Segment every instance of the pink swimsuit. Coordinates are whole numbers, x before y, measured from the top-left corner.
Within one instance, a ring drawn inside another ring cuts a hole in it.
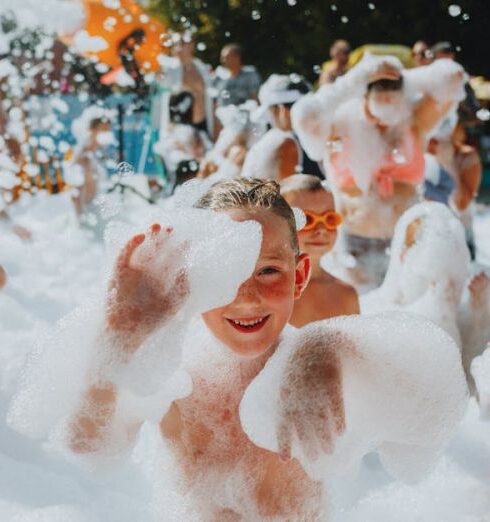
[[[415,185],[419,184],[423,181],[425,172],[425,162],[422,150],[416,140],[413,131],[410,131],[403,145],[403,149],[400,151],[401,161],[397,162],[393,154],[385,154],[383,164],[373,175],[372,180],[376,181],[378,194],[383,199],[388,199],[392,197],[394,193],[394,183],[398,182]],[[348,139],[343,138],[343,149],[332,156],[330,160],[330,168],[333,182],[340,189],[355,187],[356,183],[349,165],[350,148]]]

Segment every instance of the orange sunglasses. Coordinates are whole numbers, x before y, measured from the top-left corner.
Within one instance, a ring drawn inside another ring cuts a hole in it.
[[[310,231],[314,229],[319,223],[323,224],[325,228],[329,231],[333,231],[337,229],[342,222],[342,216],[338,213],[334,211],[327,211],[321,214],[317,214],[309,210],[303,210],[306,218],[306,222],[304,226],[300,231]]]

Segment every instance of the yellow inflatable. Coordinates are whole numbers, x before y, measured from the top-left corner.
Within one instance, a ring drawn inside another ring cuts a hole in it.
[[[348,65],[350,68],[357,64],[362,58],[366,52],[377,55],[389,55],[397,57],[402,63],[404,67],[413,67],[411,50],[408,46],[393,44],[366,44],[355,49],[350,53]],[[322,64],[322,70],[326,71],[331,67],[332,61],[330,60]]]

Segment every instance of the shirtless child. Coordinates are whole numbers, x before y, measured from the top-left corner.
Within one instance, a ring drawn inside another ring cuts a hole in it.
[[[327,452],[332,451],[335,438],[344,431],[344,410],[341,392],[341,372],[338,357],[328,346],[312,346],[307,357],[293,360],[295,375],[302,375],[287,385],[282,398],[283,419],[278,426],[279,453],[259,448],[248,439],[240,423],[239,406],[245,390],[275,351],[292,312],[295,299],[300,297],[309,278],[310,262],[307,254],[299,253],[294,214],[280,194],[277,183],[242,178],[214,184],[195,206],[228,213],[235,221],[256,220],[262,225],[263,235],[262,247],[253,275],[241,285],[233,302],[203,314],[203,319],[208,329],[234,356],[224,358],[222,350],[213,350],[204,362],[185,364],[193,383],[193,392],[185,398],[174,401],[160,422],[161,433],[173,451],[181,476],[182,491],[195,501],[201,521],[258,520],[277,517],[281,520],[322,520],[323,501],[321,484],[311,479],[296,459],[290,459],[292,429],[299,430],[302,447],[313,444]],[[175,263],[175,252],[166,252],[166,241],[172,232],[155,223],[148,233],[134,236],[120,254],[113,273],[107,300],[105,328],[100,335],[103,343],[109,343],[128,360],[152,332],[171,321],[188,297],[186,272],[177,270],[173,278],[149,271],[151,256],[164,256],[169,266]],[[92,379],[71,425],[70,446],[76,453],[100,452],[114,424],[118,389],[106,376],[100,374]],[[326,397],[321,408],[308,408],[308,402],[322,394]],[[307,412],[307,422],[295,416],[297,411]]]
[[[309,283],[300,298],[296,300],[290,322],[294,327],[300,327],[311,322],[342,315],[359,314],[359,303],[356,290],[350,285],[336,278],[324,270],[320,264],[321,258],[332,249],[337,238],[337,229],[341,222],[341,217],[335,210],[335,205],[332,193],[326,190],[319,179],[312,175],[298,174],[289,177],[281,182],[281,193],[291,207],[297,207],[305,212],[306,224],[298,233],[299,246],[301,251],[307,253],[311,261],[311,274]]]

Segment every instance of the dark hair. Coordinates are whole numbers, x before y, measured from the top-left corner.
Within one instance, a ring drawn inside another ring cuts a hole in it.
[[[367,93],[372,91],[377,92],[398,91],[403,88],[403,78],[401,75],[400,78],[396,80],[388,79],[380,79],[372,82],[367,85]]]
[[[222,50],[222,51],[227,50],[239,55],[241,59],[243,56],[243,50],[241,46],[239,44],[235,43],[231,43],[226,45],[225,45]]]
[[[183,91],[176,94],[171,94],[169,103],[170,121],[173,123],[185,124],[192,125],[192,116],[194,97],[189,91]]]
[[[451,42],[447,41],[443,41],[436,43],[432,48],[432,53],[433,55],[440,54],[455,54],[455,50]]]
[[[175,174],[176,174],[176,184],[179,185],[194,178],[199,170],[199,163],[195,160],[183,160],[178,163]]]
[[[286,220],[290,231],[291,247],[297,256],[299,253],[299,249],[295,219],[293,211],[289,205],[280,193],[280,186],[274,181],[267,181],[251,178],[236,178],[218,182],[212,185],[208,190],[193,206],[197,208],[207,208],[216,211],[224,211],[234,209],[250,209],[257,208],[269,210],[278,216]]]

